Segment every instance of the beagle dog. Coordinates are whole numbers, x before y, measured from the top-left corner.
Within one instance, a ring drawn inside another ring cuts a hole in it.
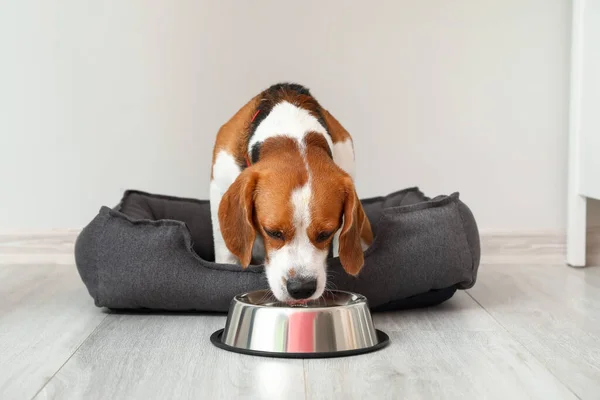
[[[305,87],[295,84],[283,83],[271,86],[250,100],[219,130],[214,147],[210,188],[210,202],[215,251],[215,261],[219,263],[238,263],[245,267],[254,262],[264,262],[266,275],[272,292],[279,301],[290,303],[303,302],[320,298],[326,287],[326,260],[329,255],[338,256],[346,272],[352,275],[358,274],[364,264],[363,251],[372,243],[373,237],[370,224],[355,191],[354,182],[354,150],[351,136],[333,116],[321,106]]]

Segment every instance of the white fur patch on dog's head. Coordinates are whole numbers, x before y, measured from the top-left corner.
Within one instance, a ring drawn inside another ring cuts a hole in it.
[[[310,204],[311,200],[311,188],[310,181],[303,186],[292,191],[290,202],[293,212],[293,219],[294,235],[292,239],[280,248],[270,252],[268,261],[266,265],[266,274],[271,288],[275,296],[282,301],[289,301],[293,299],[287,291],[285,283],[290,277],[290,270],[294,271],[294,277],[306,279],[315,279],[317,283],[316,291],[309,299],[317,299],[323,294],[326,285],[327,251],[316,247],[311,241],[308,235],[308,228],[311,222]]]

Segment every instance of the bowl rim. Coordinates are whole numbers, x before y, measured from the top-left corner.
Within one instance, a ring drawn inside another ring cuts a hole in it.
[[[213,345],[221,349],[232,352],[242,354],[256,356],[276,358],[294,358],[298,359],[319,358],[326,358],[345,357],[359,355],[373,352],[387,347],[390,343],[390,337],[384,332],[378,329],[375,329],[378,341],[373,346],[347,350],[324,352],[273,352],[261,350],[255,350],[232,346],[224,343],[221,339],[225,329],[219,329],[210,336],[210,340]]]
[[[296,312],[300,312],[326,310],[331,311],[337,309],[358,306],[366,306],[369,311],[368,300],[364,295],[358,293],[342,290],[329,290],[327,291],[349,295],[356,298],[353,302],[345,305],[323,306],[297,307],[285,306],[274,306],[266,304],[254,304],[242,300],[243,297],[253,293],[262,292],[271,292],[270,289],[259,289],[257,290],[244,292],[233,297],[232,303],[251,308],[261,308],[277,310],[293,310]]]

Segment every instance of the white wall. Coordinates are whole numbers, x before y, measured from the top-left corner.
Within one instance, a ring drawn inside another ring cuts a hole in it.
[[[217,128],[249,98],[273,82],[290,79],[306,85],[344,123],[356,140],[359,195],[365,198],[416,184],[432,195],[459,190],[476,215],[482,230],[562,230],[565,225],[566,151],[570,2],[565,0],[349,1],[172,1],[124,0],[100,1],[0,0],[0,230],[78,228],[91,219],[101,205],[114,205],[127,187],[182,196],[207,197],[211,148]]]

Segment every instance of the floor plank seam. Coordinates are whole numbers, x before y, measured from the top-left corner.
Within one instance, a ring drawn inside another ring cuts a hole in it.
[[[525,345],[516,337],[496,318],[467,290],[465,290],[468,296],[480,306],[490,318],[492,318],[509,336],[509,337],[517,343],[531,355],[531,357],[538,361],[555,379],[577,398],[581,400],[581,397],[567,384],[561,379],[548,367],[546,363],[541,360]]]
[[[307,360],[305,359],[303,359],[303,366],[304,386],[304,396],[305,400],[308,400],[308,390],[307,371]]]
[[[71,359],[79,350],[98,329],[110,314],[106,314],[105,316],[96,326],[81,342],[69,356],[44,384],[41,387],[34,395],[30,400],[34,400],[43,390],[55,377]]]

